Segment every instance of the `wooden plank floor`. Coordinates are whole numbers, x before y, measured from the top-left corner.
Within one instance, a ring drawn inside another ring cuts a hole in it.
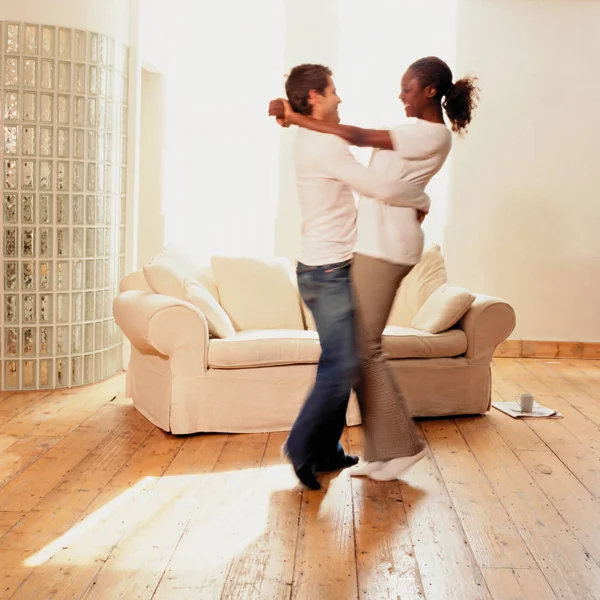
[[[152,426],[125,400],[123,375],[91,387],[65,391],[0,394],[0,599],[256,599],[421,599],[435,600],[600,599],[600,361],[523,359],[496,359],[493,366],[493,399],[508,401],[523,390],[533,392],[541,403],[557,408],[565,419],[516,421],[493,409],[484,417],[420,420],[419,425],[431,451],[401,482],[381,483],[348,477],[344,472],[325,477],[323,491],[302,491],[278,452],[286,434],[171,436]],[[350,428],[344,434],[345,447],[361,453],[362,429]]]

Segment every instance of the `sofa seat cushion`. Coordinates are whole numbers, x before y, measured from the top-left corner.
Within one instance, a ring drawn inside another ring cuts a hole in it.
[[[209,341],[208,356],[208,368],[225,369],[230,369],[301,364],[314,364],[318,362],[320,355],[320,346],[317,333],[313,331],[295,330],[255,330],[251,331],[237,332],[234,336],[224,339],[213,339]]]
[[[458,356],[466,352],[468,343],[466,335],[462,329],[452,329],[438,334],[434,334],[411,328],[388,325],[384,330],[383,343],[383,349],[388,354],[390,359],[415,358],[442,358]]]
[[[320,356],[320,346],[317,333],[313,331],[293,330],[255,330],[235,333],[232,337],[221,339],[210,339],[208,351],[208,367],[216,369],[235,369],[302,364],[316,364]],[[410,328],[388,326],[384,333],[384,350],[391,359],[453,357],[463,354],[467,348],[467,339],[464,331],[456,329],[437,334],[433,334]]]

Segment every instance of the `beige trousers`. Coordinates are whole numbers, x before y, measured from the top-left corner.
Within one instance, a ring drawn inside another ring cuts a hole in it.
[[[405,399],[395,380],[382,349],[382,334],[387,323],[398,288],[413,267],[395,264],[360,254],[354,254],[351,273],[356,309],[355,316],[360,362],[360,382],[356,390],[365,431],[365,461],[387,460],[416,454],[423,448],[424,444],[408,411]]]

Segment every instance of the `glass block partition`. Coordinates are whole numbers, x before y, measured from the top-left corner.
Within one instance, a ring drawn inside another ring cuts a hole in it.
[[[37,24],[0,22],[0,119],[2,130],[2,243],[1,260],[2,308],[0,312],[1,390],[59,388],[101,381],[122,369],[122,336],[112,317],[112,302],[124,267],[127,135],[128,48],[110,38],[93,32]]]

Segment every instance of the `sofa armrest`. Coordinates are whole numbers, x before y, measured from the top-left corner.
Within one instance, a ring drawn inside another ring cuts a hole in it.
[[[178,354],[180,349],[188,356],[181,362],[194,364],[196,371],[199,365],[205,374],[207,368],[207,360],[209,335],[206,318],[200,310],[188,302],[168,296],[135,290],[120,293],[113,302],[113,311],[116,323],[134,346],[142,352],[153,351],[171,358],[173,354]]]
[[[459,328],[463,329],[467,337],[468,345],[465,358],[477,363],[487,363],[491,362],[496,347],[510,335],[516,324],[516,318],[514,310],[508,303],[498,298],[482,295],[477,295],[474,303],[457,325]]]

